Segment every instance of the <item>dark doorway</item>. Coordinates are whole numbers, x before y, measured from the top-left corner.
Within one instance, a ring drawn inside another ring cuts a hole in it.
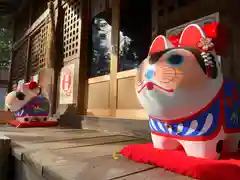
[[[111,18],[112,13],[111,9],[107,9],[93,17],[90,29],[89,46],[89,66],[88,77],[91,78],[99,76],[107,75],[110,71],[109,67],[111,58],[111,37],[112,31]]]
[[[121,71],[129,70],[135,68],[141,61],[147,57],[148,52],[151,42],[151,28],[151,1],[147,0],[141,0],[143,1],[135,0],[121,0],[120,19],[120,50],[119,55],[120,57],[118,70]]]
[[[151,42],[151,1],[147,0],[138,1],[136,0],[121,0],[120,11],[120,41],[119,60],[118,71],[124,71],[136,68],[141,61],[147,57],[148,52]],[[111,9],[105,9],[104,11],[99,13],[92,17],[92,21],[90,29],[89,54],[89,66],[88,77],[91,78],[105,75],[109,74],[110,70],[111,52],[111,45],[112,23],[111,24],[112,17],[112,13]]]

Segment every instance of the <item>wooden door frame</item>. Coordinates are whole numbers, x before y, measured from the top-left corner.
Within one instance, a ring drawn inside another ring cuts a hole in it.
[[[117,104],[117,80],[119,56],[119,49],[120,29],[120,0],[116,0],[112,1],[112,38],[111,36],[112,44],[112,51],[110,65],[110,93],[109,100],[110,112],[111,116],[116,116]]]
[[[90,85],[105,82],[109,82],[109,109],[87,109],[87,113],[91,116],[90,114],[94,114],[94,116],[99,116],[124,117],[134,119],[135,116],[137,120],[138,119],[144,119],[146,118],[146,114],[144,110],[142,109],[118,109],[117,105],[118,95],[118,81],[122,79],[129,78],[134,78],[136,75],[136,69],[127,70],[127,71],[118,72],[119,56],[119,49],[120,43],[119,45],[120,35],[120,11],[121,5],[120,7],[121,0],[113,0],[115,1],[111,1],[112,15],[111,20],[112,18],[112,33],[111,37],[112,43],[112,51],[110,65],[110,73],[107,75],[105,75],[97,77],[89,78],[88,81],[88,85]],[[156,22],[155,24],[151,26],[154,26],[154,31],[157,31],[156,26],[157,28]],[[157,0],[152,0],[156,6]],[[136,117],[136,114],[140,115],[138,116],[140,117]],[[153,32],[152,35],[153,37]]]

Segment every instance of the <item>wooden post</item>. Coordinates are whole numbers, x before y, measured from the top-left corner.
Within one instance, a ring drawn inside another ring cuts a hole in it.
[[[81,0],[81,9],[80,13],[81,21],[81,31],[80,46],[81,44],[80,52],[80,56],[78,72],[77,71],[78,76],[77,105],[77,113],[83,115],[87,114],[86,113],[86,102],[87,88],[88,84],[87,82],[88,78],[87,74],[88,62],[88,52],[89,39],[90,41],[89,37],[89,28],[91,24],[91,7],[90,0]]]
[[[52,115],[56,113],[57,105],[57,99],[58,89],[59,83],[58,83],[61,70],[61,69],[63,65],[63,33],[64,15],[64,10],[62,6],[62,0],[57,0],[57,8],[58,8],[56,21],[55,36],[55,40],[54,38],[55,44],[55,49],[54,53],[55,55],[53,67],[54,67],[54,72],[53,87],[52,104],[51,109]]]
[[[4,136],[3,136],[1,137],[0,138],[0,168],[1,166],[0,171],[0,179],[3,180],[8,180],[7,174],[8,175],[9,158],[11,146],[11,141],[8,137]]]
[[[29,79],[30,69],[30,65],[31,61],[30,63],[31,59],[30,61],[31,46],[31,40],[29,36],[27,39],[27,57],[25,63],[24,79],[24,80],[26,83]]]
[[[117,104],[117,75],[118,69],[119,51],[119,42],[120,30],[119,32],[120,26],[120,0],[113,0],[112,3],[112,46],[112,51],[110,65],[110,106],[111,116],[116,116]]]
[[[30,35],[27,39],[27,55],[25,63],[25,69],[24,76],[24,80],[26,83],[29,79],[30,69],[30,62],[31,64],[30,60],[31,46],[31,38]],[[32,27],[31,26],[32,20],[32,2],[30,2],[29,17],[29,24],[28,28]]]
[[[158,12],[159,9],[158,0],[152,0],[152,5],[151,9],[152,15],[152,39],[154,39],[157,35],[159,33],[158,31],[158,27],[159,23],[158,18],[159,17]]]
[[[39,83],[50,102],[50,111],[49,116],[53,116],[56,112],[58,87],[58,81],[61,67],[63,58],[62,53],[62,49],[63,45],[62,41],[63,35],[63,27],[64,15],[64,11],[61,5],[62,5],[62,1],[61,0],[57,0],[56,8],[57,7],[58,8],[56,11],[54,4],[52,0],[50,0],[48,3],[49,17],[46,22],[48,27],[47,36],[47,50],[45,58],[46,58],[46,64],[45,68],[40,71],[39,75],[40,83]]]
[[[53,116],[54,112],[54,106],[53,108],[54,101],[54,97],[53,99],[54,93],[53,94],[54,88],[54,64],[56,56],[55,43],[56,30],[55,29],[55,9],[52,0],[48,1],[48,15],[44,22],[47,29],[46,49],[46,53],[44,54],[45,62],[45,67],[40,70],[39,73],[39,85],[41,86],[42,90],[42,94],[49,100],[50,104],[50,109],[49,116]]]
[[[47,22],[48,30],[47,43],[47,47],[46,68],[54,68],[55,54],[56,56],[55,45],[56,36],[55,23],[55,16],[57,16],[57,14],[55,12],[54,3],[50,0],[48,3],[49,14],[49,18]]]
[[[9,67],[9,71],[8,82],[8,89],[7,91],[8,93],[12,91],[12,85],[13,87],[12,80],[12,73],[14,64],[13,63],[15,54],[15,50],[14,52],[13,47],[10,55],[10,63],[11,63]],[[15,20],[13,20],[12,35],[12,44],[14,43],[15,39],[15,31],[16,33],[15,28]]]

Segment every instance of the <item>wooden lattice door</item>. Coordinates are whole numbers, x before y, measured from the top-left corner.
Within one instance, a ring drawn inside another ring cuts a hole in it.
[[[26,65],[27,55],[28,44],[29,43],[25,42],[15,51],[13,60],[12,65],[12,78],[13,84],[14,84],[20,80],[24,79]]]
[[[63,39],[64,47],[64,61],[65,63],[74,59],[79,58],[80,38],[80,21],[81,23],[80,16],[80,2],[77,0],[76,0],[66,4],[64,7],[65,11],[64,24],[64,35]]]
[[[30,59],[29,75],[31,76],[36,75],[39,71],[40,69],[45,68],[46,64],[46,57],[47,53],[46,49],[47,45],[48,27],[48,25],[47,23],[41,27],[31,38]]]

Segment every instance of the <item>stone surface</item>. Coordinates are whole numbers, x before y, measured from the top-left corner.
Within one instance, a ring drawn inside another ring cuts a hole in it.
[[[109,144],[99,145],[90,146],[82,147],[77,147],[65,149],[60,149],[52,150],[53,153],[57,153],[60,155],[64,156],[68,156],[69,158],[78,159],[84,159],[92,157],[102,156],[107,155],[111,155],[115,152],[119,152],[123,147],[130,144],[145,143],[149,143],[149,141],[143,140],[132,140],[134,141],[118,142]]]
[[[124,158],[119,158],[118,160],[114,160],[111,154],[106,156],[100,156],[77,161],[69,161],[64,164],[66,165],[63,164],[64,160],[60,161],[61,162],[54,166],[51,164],[45,165],[43,171],[43,175],[48,179],[52,179],[51,174],[51,172],[58,172],[58,174],[66,180],[73,180],[77,179],[90,180],[108,180],[119,177],[128,175],[129,174],[135,173],[148,169],[152,167],[151,165],[143,164],[138,164],[132,161],[130,161]]]
[[[72,115],[64,115],[60,116],[60,120],[59,121],[60,125],[63,126],[72,127],[72,128],[81,126],[84,129],[90,129],[99,131],[104,132],[118,133],[128,135],[132,135],[143,138],[150,139],[150,131],[149,124],[148,120],[137,120],[125,119],[113,118],[107,117],[109,118],[103,117],[96,117],[84,116],[76,115],[70,114]],[[69,118],[71,118],[71,121],[69,121]]]
[[[89,130],[66,129],[56,128],[42,128],[20,129],[4,126],[0,126],[0,135],[6,135],[12,138],[13,154],[17,163],[15,163],[15,176],[14,180],[80,180],[106,180],[121,179],[132,180],[136,179],[143,180],[147,176],[148,180],[160,178],[168,180],[188,180],[188,178],[155,168],[151,165],[137,163],[128,160],[119,155],[117,155],[116,161],[113,157],[113,153],[120,151],[121,148],[129,144],[140,143],[146,143],[150,141],[139,138],[121,135],[114,133],[106,133]],[[164,176],[162,176],[161,172],[164,172]]]
[[[151,169],[134,174],[131,175],[118,178],[115,179],[117,180],[193,180],[192,178],[178,175],[173,173],[160,168],[155,168]]]
[[[137,138],[124,136],[118,135],[112,135],[110,136],[99,137],[89,138],[83,139],[83,138],[71,140],[67,140],[48,142],[34,143],[34,144],[31,142],[23,143],[21,142],[17,144],[21,145],[21,147],[31,150],[50,149],[62,149],[75,147],[79,147],[95,145],[101,144],[114,143],[123,141],[127,141],[136,139]]]

